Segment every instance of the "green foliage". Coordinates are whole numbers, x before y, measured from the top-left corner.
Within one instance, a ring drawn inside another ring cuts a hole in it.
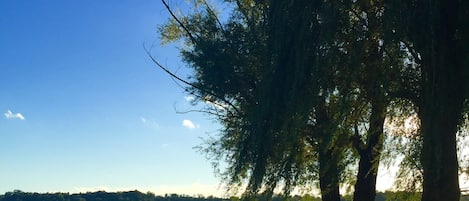
[[[193,68],[195,73],[191,80],[194,86],[187,89],[202,101],[213,103],[230,102],[224,109],[215,112],[225,127],[222,135],[208,142],[209,146],[203,149],[216,160],[227,160],[229,166],[225,174],[230,185],[239,185],[249,178],[247,194],[255,194],[261,188],[271,191],[282,182],[287,193],[293,186],[309,184],[317,178],[318,167],[315,152],[332,154],[339,172],[343,171],[348,164],[353,164],[353,156],[344,152],[349,146],[348,136],[353,134],[351,129],[352,125],[361,124],[366,128],[370,109],[366,96],[370,97],[374,90],[369,88],[368,81],[376,82],[372,86],[390,85],[386,75],[400,69],[398,59],[383,57],[382,63],[393,68],[388,72],[378,71],[364,77],[366,69],[372,69],[380,65],[368,66],[362,61],[368,59],[368,55],[353,50],[358,49],[371,49],[371,44],[377,45],[379,41],[371,41],[367,35],[379,34],[362,28],[360,19],[351,17],[347,9],[355,9],[332,2],[322,3],[316,2],[288,4],[284,2],[271,2],[268,6],[250,1],[232,1],[234,9],[229,19],[223,25],[209,8],[200,9],[195,13],[173,19],[161,29],[163,39],[170,41],[184,39],[190,44],[189,48],[181,50],[184,60]],[[398,50],[389,43],[389,52]],[[350,35],[357,37],[357,41],[350,41]],[[366,141],[365,132],[361,132],[364,143]]]
[[[174,19],[172,19],[167,23],[160,27],[159,28],[159,32],[161,35],[161,41],[162,45],[164,45],[180,39],[183,37],[183,32],[180,27]]]
[[[327,188],[321,189],[324,193],[338,187],[338,182],[351,184],[371,175],[376,175],[381,161],[388,166],[396,162],[393,158],[402,158],[397,183],[401,190],[419,191],[422,186],[422,165],[419,159],[422,152],[424,139],[418,128],[411,131],[384,128],[386,124],[399,127],[406,124],[405,119],[416,114],[423,115],[421,106],[427,81],[426,64],[422,59],[427,57],[428,35],[422,33],[429,25],[421,22],[425,20],[423,10],[418,9],[423,2],[387,1],[311,1],[305,2],[234,0],[224,1],[231,9],[226,20],[221,21],[215,9],[205,1],[197,1],[192,11],[185,15],[177,16],[168,8],[173,18],[159,29],[163,42],[184,41],[186,46],[180,49],[183,59],[195,72],[189,79],[188,93],[196,96],[198,101],[207,103],[206,111],[216,117],[224,127],[220,134],[206,140],[206,145],[199,148],[213,160],[215,168],[220,160],[228,163],[227,170],[220,170],[222,177],[233,190],[246,184],[245,198],[260,196],[267,199],[272,196],[275,188],[281,187],[286,195],[295,187],[315,186],[318,178],[329,179]],[[356,181],[352,175],[358,159],[364,159],[363,168]],[[458,22],[461,28],[457,30],[465,33],[466,24]],[[367,190],[374,191],[374,186],[363,184]],[[462,42],[466,40],[457,35],[457,40]],[[469,55],[467,49],[461,48],[465,54]]]
[[[284,107],[290,105],[298,106],[300,104],[285,102],[291,94],[292,90],[287,94],[278,94],[279,98],[268,98],[271,94],[257,94],[266,92],[271,93],[284,92],[288,90],[276,90],[274,86],[280,87],[286,87],[283,78],[277,78],[271,77],[271,72],[276,71],[272,69],[270,47],[267,47],[267,37],[269,30],[265,13],[269,12],[266,6],[253,7],[253,2],[245,1],[236,1],[237,6],[226,23],[222,25],[213,12],[204,11],[181,18],[178,31],[188,30],[186,37],[191,44],[190,48],[182,50],[182,55],[185,61],[194,68],[193,87],[188,89],[190,93],[194,94],[202,101],[223,106],[223,109],[211,108],[218,116],[221,123],[225,125],[224,135],[214,141],[205,149],[216,159],[227,159],[230,166],[225,175],[230,184],[239,185],[247,175],[251,175],[249,188],[255,193],[264,185],[273,190],[277,184],[278,180],[284,180],[287,185],[298,180],[299,174],[292,169],[305,168],[301,161],[304,157],[304,150],[292,147],[303,147],[301,138],[287,137],[286,133],[270,130],[277,129],[294,128],[290,134],[297,133],[301,130],[297,125],[281,125],[278,120],[284,116],[300,118],[298,114],[288,112],[297,110]],[[174,20],[161,28],[168,31],[162,36],[169,40],[179,39],[179,32],[173,31]],[[288,78],[288,82],[294,85],[293,90],[303,90],[297,85],[298,78]],[[272,108],[286,108],[273,114]],[[303,76],[309,74],[299,71],[295,76]],[[278,75],[290,75],[279,70]],[[307,122],[307,116],[303,115],[303,121]],[[269,125],[279,125],[276,129]],[[273,87],[265,91],[265,87]],[[276,83],[275,86],[266,83]],[[305,113],[310,114],[306,109]]]

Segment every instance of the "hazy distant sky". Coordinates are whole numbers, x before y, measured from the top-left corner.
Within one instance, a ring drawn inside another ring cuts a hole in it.
[[[179,114],[175,111],[186,111],[194,108],[189,103],[190,97],[164,73],[155,67],[144,51],[143,46],[152,47],[152,54],[161,62],[184,77],[190,72],[180,60],[176,49],[171,46],[160,47],[156,28],[168,19],[168,14],[159,0],[34,0],[1,0],[0,8],[0,194],[17,189],[31,192],[81,192],[101,190],[114,191],[129,190],[152,191],[158,194],[170,193],[201,194],[221,194],[217,190],[219,179],[214,177],[212,168],[204,156],[193,149],[207,133],[215,134],[219,126],[209,116],[198,113]],[[186,5],[185,0],[173,0],[170,5],[182,7]],[[389,185],[382,181],[377,184],[381,189]]]

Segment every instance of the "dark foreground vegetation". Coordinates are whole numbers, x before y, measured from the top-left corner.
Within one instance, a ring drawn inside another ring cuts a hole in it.
[[[3,195],[0,195],[0,201],[239,201],[239,197],[223,198],[218,198],[211,196],[206,197],[202,196],[195,196],[172,194],[167,194],[163,196],[156,195],[150,192],[144,193],[138,191],[116,192],[107,192],[103,191],[74,194],[64,193],[32,193],[16,190],[12,192],[8,192]],[[419,200],[421,196],[419,193],[393,192],[378,192],[375,201],[408,201]],[[273,201],[289,200],[294,201],[321,201],[319,197],[308,195],[298,196],[287,198],[279,196],[273,197]],[[461,196],[461,201],[469,201],[469,196]],[[341,199],[347,201],[353,198],[350,196],[346,196]]]

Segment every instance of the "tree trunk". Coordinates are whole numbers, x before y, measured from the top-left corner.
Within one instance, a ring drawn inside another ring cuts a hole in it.
[[[335,132],[336,127],[333,123],[325,104],[326,102],[325,97],[321,96],[317,106],[317,124],[312,132],[311,139],[315,141],[317,145],[317,150],[319,158],[319,178],[322,201],[340,201],[339,182],[339,177],[340,173],[339,166],[339,162],[341,158],[342,150],[343,145],[338,142],[332,142]],[[339,143],[337,144],[331,144],[333,143]]]
[[[364,77],[362,81],[362,87],[371,106],[371,113],[369,119],[369,127],[366,136],[366,144],[363,144],[361,139],[354,143],[357,150],[360,156],[358,171],[353,200],[356,201],[374,201],[376,194],[376,183],[380,158],[383,147],[383,142],[384,138],[383,129],[388,101],[386,93],[387,89],[383,83],[387,82],[382,77],[384,73],[383,65],[383,55],[382,48],[380,48],[379,41],[373,38],[369,38],[368,42],[371,46],[364,46],[367,50],[362,61],[366,61],[364,69]],[[372,17],[368,18],[369,26],[368,26],[370,34],[381,32],[381,23],[379,19]],[[356,132],[356,139],[360,139],[360,136]],[[370,12],[371,8],[364,8]]]
[[[370,118],[370,124],[369,129],[367,135],[367,142],[365,147],[361,146],[356,146],[360,155],[359,168],[357,176],[357,181],[355,185],[355,188],[353,200],[356,201],[374,201],[376,194],[376,183],[378,171],[380,156],[382,150],[383,144],[383,129],[386,111],[386,105],[385,101],[381,101],[377,102],[372,102],[372,112]]]
[[[424,179],[422,200],[425,201],[451,200],[458,201],[460,196],[459,182],[458,177],[458,167],[456,140],[457,125],[460,121],[463,105],[463,99],[460,92],[454,90],[461,89],[456,80],[458,76],[456,68],[449,70],[445,66],[434,66],[430,75],[425,87],[423,104],[420,109],[421,128],[423,139],[423,147],[421,159],[424,171]],[[449,61],[448,68],[452,68]]]
[[[431,106],[423,109],[428,111],[421,117],[421,123],[423,138],[422,162],[424,170],[424,177],[422,201],[431,201],[450,200],[458,201],[460,196],[458,174],[458,165],[456,147],[456,126],[457,119],[453,118],[456,116],[444,112],[445,108],[439,107],[427,108]],[[433,115],[430,111],[434,111]]]
[[[458,40],[456,36],[458,27],[458,17],[457,15],[459,7],[457,1],[450,0],[438,1],[429,1],[427,7],[429,22],[428,29],[428,36],[420,51],[423,52],[422,63],[422,101],[420,105],[419,113],[421,121],[421,128],[423,139],[423,147],[421,159],[424,171],[424,176],[422,201],[434,201],[445,200],[458,201],[460,197],[460,193],[458,175],[458,166],[456,142],[457,127],[460,122],[463,109],[464,97],[464,85],[463,68],[463,63],[464,55],[462,54],[463,44],[459,44]]]
[[[319,154],[319,174],[320,186],[322,201],[340,201],[339,182],[339,173],[337,156],[335,156],[331,150],[322,150]]]
[[[375,189],[377,177],[377,171],[373,169],[374,164],[370,156],[361,156],[360,159],[359,164],[359,168],[357,177],[357,181],[355,185],[354,197],[353,200],[356,201],[375,201],[376,191]]]

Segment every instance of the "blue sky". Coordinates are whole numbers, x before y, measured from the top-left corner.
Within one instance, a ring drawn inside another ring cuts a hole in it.
[[[168,14],[159,0],[130,1],[88,0],[73,1],[51,0],[32,1],[18,0],[5,0],[0,2],[0,193],[15,190],[42,192],[73,192],[103,190],[111,191],[135,189],[160,193],[215,194],[219,181],[214,175],[209,162],[192,147],[202,143],[199,138],[215,132],[220,127],[209,116],[199,113],[178,114],[175,110],[182,111],[194,109],[186,99],[187,94],[151,62],[142,46],[152,47],[152,55],[184,77],[190,73],[180,60],[176,49],[171,46],[159,46],[157,27],[168,19]],[[178,1],[172,6],[184,6],[185,1]]]

